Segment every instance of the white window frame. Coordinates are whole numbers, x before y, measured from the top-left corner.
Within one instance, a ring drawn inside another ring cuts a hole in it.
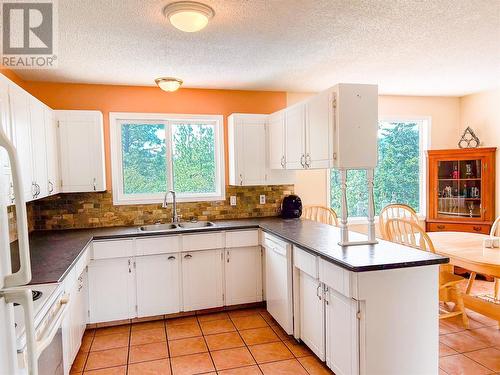
[[[379,122],[417,122],[419,126],[420,156],[419,154],[420,176],[420,181],[419,194],[420,194],[419,209],[417,215],[421,220],[425,220],[426,216],[428,183],[427,172],[427,150],[429,150],[431,146],[431,136],[432,116],[424,116],[392,115],[379,118]],[[330,208],[330,199],[331,195],[330,191],[331,187],[331,170],[329,169],[327,173],[327,187],[326,206]],[[363,217],[350,217],[349,222],[353,224],[367,224],[367,219]],[[378,222],[378,216],[376,216],[374,221]]]
[[[144,121],[144,123],[164,123],[166,127],[166,139],[171,139],[171,124],[179,122],[194,122],[198,123],[203,122],[214,124],[215,148],[216,180],[216,192],[203,194],[191,193],[177,193],[177,202],[187,202],[214,201],[225,200],[225,176],[224,153],[224,139],[223,116],[217,115],[150,113],[122,112],[110,112],[109,116],[110,126],[110,140],[113,204],[118,205],[141,204],[153,204],[162,203],[166,192],[172,189],[173,173],[171,155],[171,143],[166,141],[167,151],[167,156],[166,160],[168,168],[167,179],[167,187],[165,193],[147,194],[124,194],[123,187],[122,154],[121,135],[121,124],[126,121],[135,122]]]

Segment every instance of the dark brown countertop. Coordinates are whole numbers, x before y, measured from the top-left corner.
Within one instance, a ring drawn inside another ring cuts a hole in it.
[[[369,245],[342,247],[337,244],[340,238],[339,228],[306,220],[295,219],[285,220],[278,218],[263,218],[261,219],[245,219],[226,221],[217,221],[214,227],[191,229],[176,229],[161,233],[155,232],[140,232],[137,227],[117,227],[51,231],[36,231],[30,234],[30,245],[32,276],[32,284],[50,283],[61,281],[67,272],[76,261],[88,243],[92,240],[165,235],[226,230],[257,228],[277,236],[348,270],[358,272],[410,267],[447,263],[450,259],[438,255],[383,241],[376,245]],[[13,242],[11,245],[12,269],[16,271],[19,267],[17,242]],[[359,240],[366,239],[364,235],[350,232],[351,240]]]

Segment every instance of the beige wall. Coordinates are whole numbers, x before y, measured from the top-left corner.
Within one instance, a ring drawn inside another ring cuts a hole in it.
[[[460,108],[459,133],[461,134],[467,126],[471,127],[481,141],[481,146],[488,147],[500,147],[500,89],[468,95],[460,98]],[[500,215],[500,182],[500,150],[497,150],[496,163],[497,168],[496,179],[496,214]]]
[[[430,140],[430,148],[434,149],[451,148],[455,148],[458,141],[460,113],[460,98],[456,97],[424,97],[402,96],[379,96],[379,117],[403,116],[412,117],[431,117]],[[327,171],[323,170],[309,170],[307,171],[298,171],[296,175],[295,191],[302,199],[305,205],[310,205],[315,204],[324,205],[328,205],[327,180]],[[291,105],[314,94],[312,93],[287,93],[287,105]]]

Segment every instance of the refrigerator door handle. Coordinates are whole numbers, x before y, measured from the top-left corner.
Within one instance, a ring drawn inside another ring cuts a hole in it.
[[[21,170],[16,149],[12,143],[7,137],[2,128],[0,126],[0,146],[6,149],[9,158],[11,169],[13,185],[13,191],[15,199],[16,221],[18,237],[19,251],[20,267],[17,272],[4,277],[4,288],[26,285],[31,281],[31,270],[29,246],[28,225],[25,200],[24,196]]]
[[[32,295],[31,289],[5,289],[0,291],[0,296],[4,296],[7,303],[17,303],[22,306],[24,314],[25,330],[27,350],[27,359],[28,375],[38,375],[38,358],[36,350],[35,338],[34,317]]]

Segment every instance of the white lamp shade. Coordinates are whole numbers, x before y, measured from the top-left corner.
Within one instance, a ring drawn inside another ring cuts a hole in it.
[[[171,92],[175,91],[179,89],[183,82],[182,80],[174,78],[168,77],[164,77],[166,78],[159,78],[155,80],[156,84],[160,87],[159,88],[165,91]]]
[[[185,32],[196,32],[206,27],[209,21],[214,15],[215,13],[212,8],[204,4],[192,1],[179,1],[167,5],[164,9],[164,14],[171,24],[178,29]]]

